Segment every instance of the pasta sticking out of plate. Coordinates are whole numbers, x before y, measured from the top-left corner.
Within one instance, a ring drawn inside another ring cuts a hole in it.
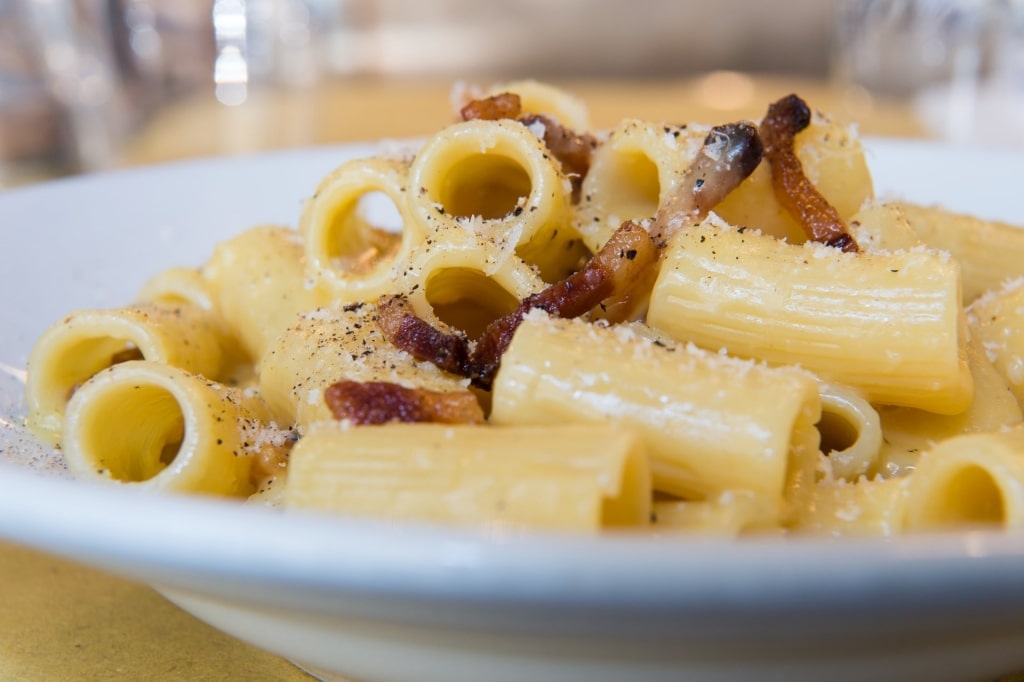
[[[613,528],[672,534],[893,535],[924,530],[1024,526],[1024,267],[1024,230],[923,206],[877,201],[860,138],[794,95],[767,104],[764,120],[685,125],[626,118],[608,131],[588,130],[585,104],[559,88],[523,80],[464,95],[453,112],[413,153],[347,160],[311,191],[294,228],[260,225],[214,247],[206,263],[156,273],[123,308],[74,312],[44,332],[28,359],[28,423],[41,440],[58,445],[75,475],[169,492],[229,495],[283,508],[410,521],[587,532]],[[398,224],[384,225],[362,205],[371,195],[390,203]]]

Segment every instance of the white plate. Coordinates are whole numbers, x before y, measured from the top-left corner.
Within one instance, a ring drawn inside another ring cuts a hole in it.
[[[187,163],[63,181],[0,194],[0,360],[9,370],[0,375],[0,535],[154,585],[185,608],[227,632],[310,666],[367,680],[466,681],[741,679],[984,679],[1024,667],[1024,535],[976,533],[877,541],[715,542],[645,536],[571,537],[529,534],[498,534],[294,516],[217,501],[139,495],[136,491],[67,480],[45,466],[51,460],[17,426],[22,409],[19,375],[32,342],[47,325],[77,307],[124,304],[147,275],[164,266],[200,264],[216,241],[259,222],[296,223],[302,201],[333,166],[368,147],[346,147]],[[1024,176],[1024,155],[872,140],[870,158],[880,192],[1024,223],[1017,179]]]

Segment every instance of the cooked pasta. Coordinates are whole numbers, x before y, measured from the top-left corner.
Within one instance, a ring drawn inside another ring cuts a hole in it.
[[[944,440],[923,455],[913,475],[908,478],[906,522],[910,529],[933,530],[954,525],[1023,527],[1024,521],[1024,431],[1018,430],[965,435]]]
[[[377,517],[467,523],[511,524],[558,529],[594,530],[607,526],[637,526],[649,522],[651,502],[650,478],[642,443],[633,433],[606,426],[499,427],[429,424],[396,424],[372,428],[346,427],[333,423],[322,423],[299,442],[292,454],[285,504],[298,508],[316,508]]]
[[[957,527],[1024,525],[1024,286],[1024,231],[901,202],[876,202],[865,151],[854,129],[814,112],[793,95],[758,123],[680,124],[625,118],[609,131],[590,131],[585,104],[564,90],[531,80],[454,92],[454,118],[407,153],[346,160],[314,186],[291,226],[257,226],[213,247],[207,261],[158,272],[122,308],[73,312],[41,335],[28,362],[28,424],[41,439],[60,446],[71,470],[81,477],[162,491],[236,496],[283,509],[410,521],[581,532],[641,529],[668,539],[697,535],[882,535]]]
[[[779,510],[794,472],[817,451],[817,434],[813,426],[821,414],[817,385],[811,376],[790,368],[776,370],[683,346],[677,347],[654,343],[624,328],[608,328],[587,323],[554,320],[535,313],[524,319],[507,351],[493,391],[491,421],[496,424],[603,423],[610,420],[637,432],[649,447],[655,488],[680,496],[706,500],[731,489],[747,490],[767,497]]]
[[[761,233],[736,229],[714,218],[679,234],[668,247],[652,297],[647,322],[677,339],[690,341],[702,347],[779,364],[797,364],[832,382],[850,384],[875,402],[912,406],[947,414],[959,413],[969,406],[972,384],[965,358],[964,316],[960,306],[959,269],[948,254],[920,249],[890,253],[850,254],[819,245],[792,245]]]
[[[216,324],[206,310],[189,304],[141,303],[120,309],[77,311],[50,327],[36,343],[29,358],[26,391],[29,425],[39,437],[52,444],[59,444],[66,403],[82,384],[98,372],[125,360],[145,359],[214,377],[218,376],[222,367],[222,350],[218,340]]]
[[[582,252],[579,238],[570,223],[569,209],[571,185],[536,134],[521,124],[505,121],[472,120],[452,125],[430,139],[418,153],[410,169],[409,185],[414,218],[429,232],[433,225],[459,226],[463,229],[485,237],[507,256],[513,253],[537,268],[548,281],[560,278],[574,267]]]
[[[417,221],[411,219],[409,204],[406,200],[408,164],[401,160],[372,158],[353,160],[341,166],[323,180],[305,207],[299,223],[307,262],[313,278],[337,302],[343,304],[373,299],[390,291],[393,284],[392,272],[401,270],[407,265],[413,248],[423,240],[424,235]],[[361,203],[376,193],[384,197],[394,206],[400,221],[398,232],[373,223],[368,219]]]
[[[214,494],[250,494],[256,490],[260,468],[275,460],[290,438],[270,428],[262,401],[242,390],[229,388],[160,362],[130,361],[105,369],[83,385],[69,401],[64,428],[64,452],[70,470],[81,477],[109,479],[159,490]]]

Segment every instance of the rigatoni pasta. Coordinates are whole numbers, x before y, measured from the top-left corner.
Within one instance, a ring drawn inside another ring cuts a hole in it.
[[[1024,516],[1024,430],[1020,267],[1013,254],[1024,238],[1012,228],[906,204],[875,202],[867,156],[854,129],[807,109],[794,95],[759,123],[676,124],[627,118],[607,132],[588,131],[586,107],[569,93],[541,82],[521,81],[455,94],[457,118],[405,154],[347,160],[323,179],[297,213],[297,228],[260,225],[216,246],[206,262],[156,273],[123,309],[74,312],[40,337],[28,364],[28,424],[42,439],[62,445],[67,464],[78,476],[163,491],[231,495],[295,510],[396,520],[580,532],[642,528],[671,540],[690,535],[883,535],[964,526],[1016,527]],[[799,181],[831,224],[822,239],[780,175]],[[363,208],[373,198],[386,202],[395,224],[385,224]],[[1008,246],[1005,254],[981,247],[993,238]]]
[[[373,299],[390,291],[393,284],[392,273],[407,266],[413,248],[425,238],[418,221],[411,219],[411,205],[406,199],[407,190],[408,164],[400,159],[353,159],[339,167],[323,180],[305,206],[299,224],[308,269],[319,287],[323,287],[333,300],[341,304]],[[370,221],[361,202],[376,194],[392,204],[400,223],[397,231]]]
[[[966,361],[964,317],[960,304],[959,269],[948,254],[920,249],[900,252],[853,255],[818,245],[793,245],[753,231],[737,229],[713,218],[697,227],[679,233],[668,246],[651,301],[647,322],[676,339],[691,341],[703,347],[778,364],[798,364],[828,380],[849,385],[864,392],[869,401],[911,406],[947,414],[959,413],[969,406],[972,384]]]
[[[376,307],[372,304],[357,304],[338,309],[320,308],[297,315],[292,325],[278,337],[261,359],[259,367],[259,391],[276,423],[294,425],[301,431],[318,422],[333,419],[324,400],[324,390],[341,376],[353,380],[385,380],[407,386],[416,386],[438,391],[464,390],[468,382],[443,372],[430,363],[416,361],[412,356],[386,343],[378,324]]]
[[[119,309],[77,311],[50,327],[36,343],[29,358],[26,397],[29,412],[28,424],[39,437],[52,444],[59,444],[65,405],[78,388],[98,372],[118,363],[134,359],[145,359],[214,377],[218,377],[222,367],[222,351],[215,322],[206,310],[190,304],[141,303]]]
[[[560,278],[574,267],[581,254],[580,241],[570,222],[571,185],[535,132],[518,123],[506,121],[467,121],[452,125],[431,138],[418,153],[410,169],[409,186],[414,218],[427,231],[437,224],[453,227],[457,223],[464,229],[485,237],[507,255],[513,253],[530,265],[537,267],[542,276],[550,281]]]
[[[532,312],[522,323],[506,353],[492,393],[491,423],[502,425],[615,422],[638,433],[649,448],[655,488],[683,497],[706,500],[732,489],[753,491],[781,507],[792,472],[817,453],[817,434],[813,426],[820,416],[818,389],[813,377],[792,369],[773,370],[755,364],[702,352],[692,347],[659,345],[622,327],[615,329],[576,321],[553,320]]]
[[[295,230],[277,226],[260,226],[249,230],[217,246],[201,272],[216,293],[219,314],[251,360],[258,360],[281,331],[286,328],[296,313],[314,308],[330,298],[321,288],[314,286],[307,274],[305,254],[301,238]]]
[[[546,427],[498,427],[428,424],[395,424],[373,428],[347,427],[330,422],[317,425],[296,447],[291,458],[285,504],[298,508],[313,508],[381,518],[521,526],[566,530],[596,530],[606,526],[636,526],[648,523],[651,506],[650,474],[642,443],[635,434],[608,426],[561,425]]]
[[[954,526],[977,526],[990,525],[1019,528],[1024,525],[1024,430],[964,435],[943,441],[922,456],[914,473],[908,480],[906,522],[910,530],[932,530]]]
[[[84,384],[69,402],[63,431],[65,456],[70,470],[80,477],[129,482],[156,490],[214,494],[247,495],[257,490],[264,469],[269,474],[291,438],[269,426],[265,407],[254,395],[240,389],[229,388],[169,365],[150,361],[130,361],[106,369]]]

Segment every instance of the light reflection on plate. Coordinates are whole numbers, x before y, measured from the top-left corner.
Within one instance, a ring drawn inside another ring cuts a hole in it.
[[[216,241],[258,223],[296,224],[302,201],[325,174],[346,158],[371,150],[362,145],[193,162],[57,182],[0,194],[0,370],[0,535],[154,585],[189,611],[230,633],[316,668],[373,680],[677,680],[691,674],[696,679],[940,679],[990,678],[1024,666],[1024,535],[968,533],[883,541],[769,541],[734,543],[649,536],[611,535],[597,538],[468,531],[306,517],[220,501],[147,496],[128,489],[67,480],[49,453],[26,435],[17,420],[23,410],[20,373],[33,340],[50,324],[75,308],[123,305],[148,275],[165,266],[201,264]],[[1024,156],[996,150],[944,148],[925,143],[870,141],[869,159],[881,197],[901,197],[1024,224],[1024,207],[1012,184],[1024,174]]]

